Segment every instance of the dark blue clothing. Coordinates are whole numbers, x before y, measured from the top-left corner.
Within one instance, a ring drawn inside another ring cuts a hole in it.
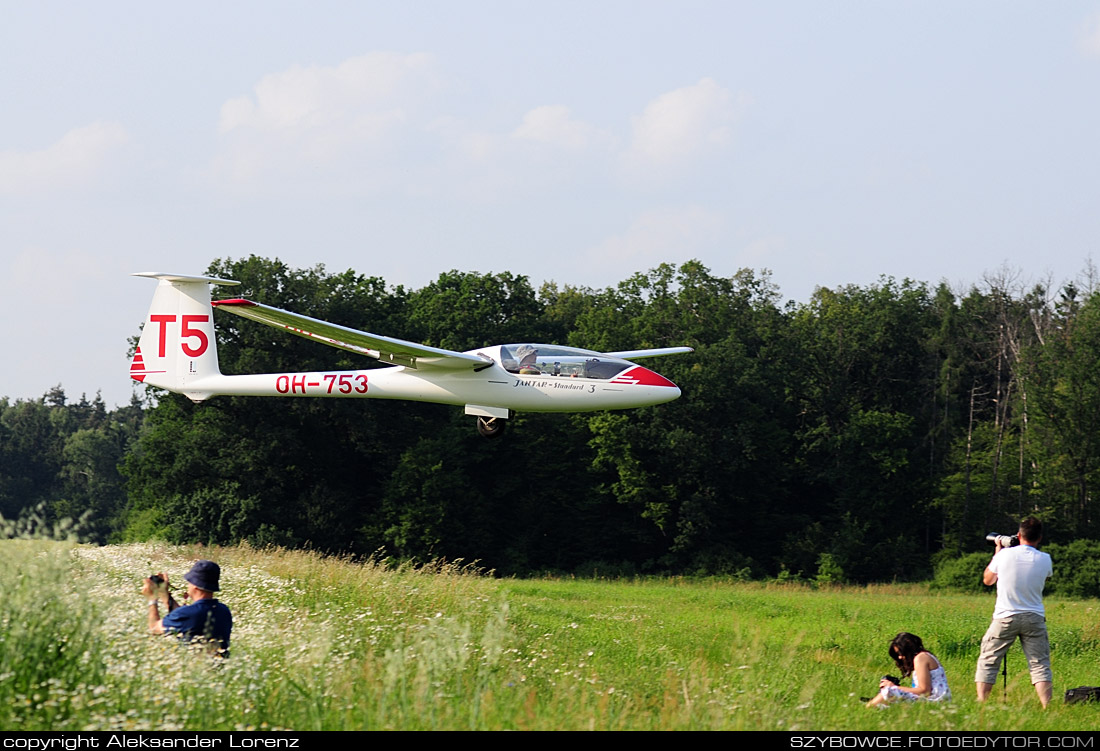
[[[202,637],[214,642],[218,642],[226,655],[228,652],[232,627],[232,616],[227,606],[215,599],[200,599],[189,605],[179,607],[167,614],[161,622],[166,632],[178,633],[183,641],[188,641],[196,637]]]

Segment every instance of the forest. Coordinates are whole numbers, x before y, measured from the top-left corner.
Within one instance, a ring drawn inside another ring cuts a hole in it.
[[[1062,546],[1100,538],[1094,494],[1100,475],[1100,289],[1091,265],[1072,284],[1021,284],[1019,274],[1002,269],[965,290],[885,277],[873,285],[818,288],[807,303],[784,303],[765,271],[716,276],[700,262],[659,266],[603,290],[547,283],[537,290],[522,275],[449,271],[415,291],[349,270],[295,269],[275,259],[215,260],[206,273],[243,282],[232,294],[355,328],[460,351],[494,343],[537,341],[607,351],[687,345],[695,351],[652,363],[683,390],[680,400],[653,408],[573,414],[518,414],[502,439],[483,440],[460,408],[404,401],[217,397],[202,404],[153,389],[112,410],[99,398],[70,401],[60,384],[37,400],[0,399],[0,515],[28,526],[72,518],[84,539],[100,543],[159,539],[175,543],[272,545],[359,556],[383,553],[400,560],[463,559],[505,575],[555,573],[728,575],[857,582],[927,580],[937,565],[987,548],[987,532],[1014,533],[1017,519],[1031,513],[1044,520],[1047,540]],[[220,313],[216,321],[221,368],[226,373],[370,368],[371,360]]]

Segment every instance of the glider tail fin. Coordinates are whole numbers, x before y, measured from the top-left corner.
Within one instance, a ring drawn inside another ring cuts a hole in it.
[[[175,275],[156,272],[142,272],[134,275],[158,279],[158,283],[130,369],[131,379],[182,394],[196,401],[208,398],[213,392],[202,387],[204,379],[220,377],[209,284],[236,285],[236,281],[205,277]]]

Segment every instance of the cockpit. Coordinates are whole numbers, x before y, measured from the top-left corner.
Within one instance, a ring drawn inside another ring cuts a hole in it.
[[[583,378],[607,380],[634,365],[630,362],[592,351],[555,345],[531,344],[509,344],[499,346],[499,362],[508,372],[524,375],[544,375],[571,378]]]

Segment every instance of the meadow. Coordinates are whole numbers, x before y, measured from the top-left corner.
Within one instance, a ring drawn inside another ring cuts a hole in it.
[[[983,705],[973,699],[973,672],[979,641],[992,612],[992,596],[934,592],[920,585],[854,587],[680,579],[498,579],[460,562],[414,567],[380,559],[353,561],[279,549],[177,547],[150,543],[99,547],[35,540],[0,540],[0,730],[242,729],[829,730],[1092,730],[1100,728],[1100,708],[1061,704],[1066,687],[1100,683],[1100,602],[1050,597],[1047,604],[1055,674],[1055,703],[1041,711],[1017,645],[1010,653],[1007,692],[998,682],[993,700]],[[177,581],[196,557],[214,558],[223,565],[222,598],[234,612],[232,658],[220,660],[166,638],[147,635],[140,579],[162,569]],[[954,696],[952,702],[865,710],[859,699],[875,692],[880,675],[897,672],[885,654],[888,642],[901,629],[919,634],[945,666]]]

